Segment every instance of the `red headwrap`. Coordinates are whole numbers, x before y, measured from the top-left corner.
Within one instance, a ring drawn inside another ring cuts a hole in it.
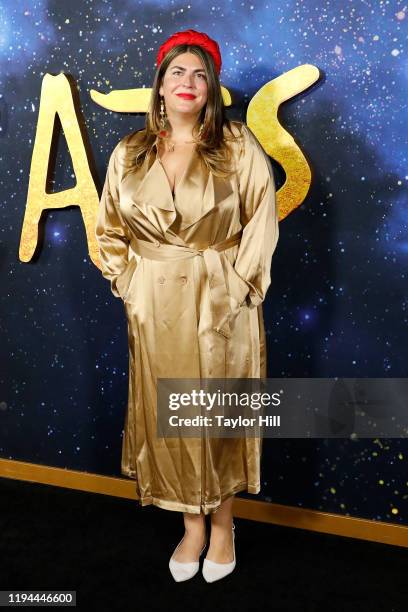
[[[221,69],[221,56],[219,47],[216,41],[210,38],[207,34],[198,32],[191,29],[190,30],[182,31],[175,33],[160,46],[157,56],[157,67],[159,67],[166,54],[175,46],[181,44],[185,44],[198,45],[204,48],[213,58],[217,73],[219,74]]]

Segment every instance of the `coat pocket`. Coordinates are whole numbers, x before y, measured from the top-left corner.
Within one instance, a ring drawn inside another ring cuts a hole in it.
[[[248,294],[250,289],[247,283],[240,276],[236,271],[233,265],[227,257],[225,257],[225,262],[227,274],[228,292],[231,298],[232,298],[241,306],[246,302],[246,298]]]
[[[138,262],[136,257],[131,257],[123,271],[119,275],[116,280],[116,287],[123,301],[126,301],[128,295],[131,282],[136,271],[138,267]]]

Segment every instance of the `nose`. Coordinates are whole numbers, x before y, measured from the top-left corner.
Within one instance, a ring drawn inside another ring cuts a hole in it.
[[[184,77],[184,80],[183,85],[189,87],[191,87],[191,79],[192,75],[186,73]]]

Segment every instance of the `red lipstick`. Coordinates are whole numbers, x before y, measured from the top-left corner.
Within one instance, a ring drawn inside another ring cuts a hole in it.
[[[191,94],[179,93],[181,94],[176,94],[177,96],[182,98],[185,99],[191,100],[195,99],[196,96],[195,96]]]

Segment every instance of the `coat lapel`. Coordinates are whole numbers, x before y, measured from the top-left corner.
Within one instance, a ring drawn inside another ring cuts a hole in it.
[[[208,170],[198,154],[194,151],[184,172],[175,189],[174,199],[166,173],[158,155],[156,143],[154,143],[151,153],[146,156],[145,163],[141,169],[135,173],[129,173],[124,181],[125,198],[130,200],[131,205],[137,208],[163,236],[176,219],[178,213],[181,217],[180,230],[184,231],[197,223],[230,195],[234,191],[228,181],[214,176]]]

